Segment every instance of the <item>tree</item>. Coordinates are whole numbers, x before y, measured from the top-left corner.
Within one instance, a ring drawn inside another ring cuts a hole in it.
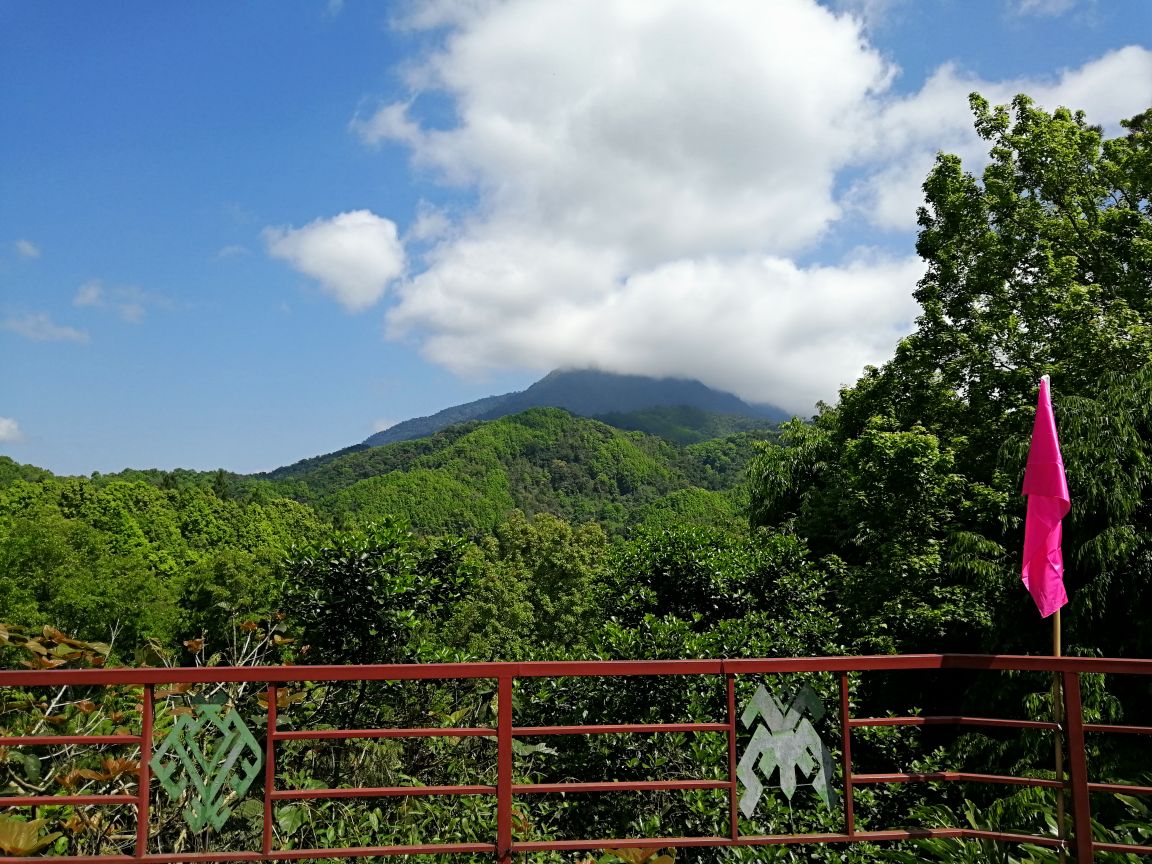
[[[450,541],[422,541],[400,520],[388,519],[370,525],[362,531],[336,532],[329,538],[293,549],[285,563],[281,591],[281,607],[291,627],[309,647],[310,662],[340,664],[345,663],[368,664],[414,660],[413,635],[445,617],[470,575],[462,543]]]
[[[603,580],[608,538],[597,524],[574,525],[549,514],[538,514],[530,519],[518,510],[481,544],[483,570],[473,589],[457,607],[445,635],[454,647],[465,648],[472,657],[497,660],[550,658],[564,652],[577,651],[588,642],[603,620],[604,590]]]
[[[1123,123],[1127,134],[1108,140],[1078,112],[1040,110],[1024,95],[996,109],[975,93],[970,99],[977,131],[990,145],[990,161],[979,178],[965,171],[958,156],[941,154],[926,181],[917,249],[928,267],[915,292],[922,309],[915,332],[899,344],[891,362],[869,370],[809,427],[789,429],[782,446],[764,445],[751,470],[753,523],[793,527],[818,555],[836,555],[850,566],[841,601],[860,638],[883,619],[891,648],[937,650],[943,647],[996,648],[1043,644],[1038,634],[1002,623],[1027,619],[1017,573],[1023,506],[1019,491],[1039,376],[1051,374],[1074,504],[1066,529],[1073,624],[1083,641],[1123,652],[1135,646],[1115,644],[1116,598],[1102,589],[1120,565],[1141,585],[1148,582],[1152,517],[1141,496],[1152,464],[1152,429],[1147,408],[1152,394],[1152,141],[1148,134],[1150,111]],[[950,623],[945,629],[918,626],[926,617]],[[918,610],[902,626],[895,610]]]
[[[109,536],[82,522],[49,512],[30,516],[0,514],[0,623],[36,628],[46,624],[86,638],[112,643],[118,656],[130,655],[133,648],[146,637],[171,640],[176,629],[177,612],[170,588],[140,551],[120,549]]]
[[[1017,429],[1013,410],[1031,405],[1038,375],[1051,372],[1057,394],[1090,394],[1106,373],[1133,374],[1152,356],[1152,222],[1148,170],[1152,149],[1145,130],[1148,114],[1125,122],[1130,134],[1104,142],[1099,128],[1087,125],[1083,113],[1060,109],[1049,115],[1019,95],[1011,108],[992,108],[975,93],[970,100],[979,134],[993,145],[981,182],[963,169],[957,156],[941,155],[925,184],[926,202],[919,212],[920,233],[916,248],[929,267],[915,294],[923,309],[916,332],[901,348],[894,363],[916,374],[905,377],[921,399],[942,384],[956,396],[952,407],[963,426],[991,434]],[[978,449],[995,453],[997,440],[973,439]]]

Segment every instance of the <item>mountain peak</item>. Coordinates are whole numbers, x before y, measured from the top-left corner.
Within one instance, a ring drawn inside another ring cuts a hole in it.
[[[366,439],[359,447],[375,446],[427,436],[452,424],[473,420],[491,420],[536,407],[558,407],[580,416],[596,418],[611,414],[620,414],[661,407],[686,407],[717,414],[737,415],[771,421],[780,421],[792,416],[775,406],[749,404],[733,394],[713,389],[694,379],[664,378],[614,373],[593,369],[558,369],[550,372],[525,390],[487,397],[443,410],[432,415],[401,422]]]

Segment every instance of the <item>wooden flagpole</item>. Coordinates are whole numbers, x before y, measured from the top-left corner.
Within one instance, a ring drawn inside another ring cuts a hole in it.
[[[1063,732],[1063,717],[1061,673],[1055,672],[1052,687],[1052,708],[1054,721],[1057,725],[1054,737],[1055,777],[1062,784],[1056,791],[1057,824],[1059,839],[1067,841],[1064,778],[1064,758],[1062,742]],[[1053,622],[1052,639],[1054,657],[1062,657],[1061,632],[1061,610],[1057,608],[1052,618]],[[1061,864],[1065,864],[1067,860],[1066,846],[1061,844],[1059,855]]]

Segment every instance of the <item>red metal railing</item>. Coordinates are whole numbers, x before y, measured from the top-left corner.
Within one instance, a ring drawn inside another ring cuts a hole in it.
[[[898,655],[890,656],[722,660],[553,662],[353,666],[142,668],[0,672],[0,687],[134,686],[143,688],[141,734],[0,736],[0,747],[110,744],[140,747],[139,787],[136,795],[37,795],[2,797],[0,807],[19,808],[43,805],[134,805],[138,811],[133,854],[76,856],[54,859],[101,864],[128,862],[266,861],[418,854],[487,853],[505,862],[518,853],[636,847],[705,847],[906,840],[927,837],[992,839],[1058,847],[1066,845],[1079,862],[1092,862],[1094,850],[1152,854],[1152,847],[1095,842],[1091,834],[1091,794],[1152,795],[1152,787],[1089,782],[1085,759],[1085,733],[1152,734],[1152,726],[1118,726],[1083,722],[1079,675],[1087,673],[1152,676],[1152,660],[990,655]],[[260,850],[176,854],[149,852],[149,809],[155,687],[159,685],[257,682],[267,686],[267,724],[264,734],[263,836]],[[844,831],[838,833],[749,835],[741,833],[738,816],[736,680],[737,676],[821,672],[839,675],[839,713]],[[493,736],[497,742],[496,785],[419,786],[277,790],[277,742],[299,740]],[[496,797],[496,835],[491,842],[443,843],[297,849],[274,849],[274,804],[281,801],[440,795]],[[453,681],[487,679],[497,683],[497,723],[495,727],[460,727],[294,730],[277,729],[278,688],[297,682],[396,681]],[[1068,841],[1050,836],[961,828],[858,830],[854,793],[857,786],[928,781],[1003,784],[1066,789],[1072,798],[1073,835]],[[935,725],[940,724],[1006,729],[1034,729],[1065,734],[1068,780],[946,771],[928,774],[892,773],[854,774],[851,730],[867,727]],[[728,778],[548,783],[513,783],[513,742],[517,737],[672,732],[727,734]],[[1061,676],[1064,698],[1064,724],[1045,721],[966,716],[852,717],[849,707],[849,675],[871,672],[945,669],[1048,672]],[[562,792],[612,792],[649,790],[728,790],[728,835],[516,841],[513,837],[513,803],[517,796]],[[727,691],[727,718],[717,722],[535,726],[515,726],[513,692],[518,679],[623,676],[715,676]],[[35,862],[43,857],[9,857],[6,862]]]

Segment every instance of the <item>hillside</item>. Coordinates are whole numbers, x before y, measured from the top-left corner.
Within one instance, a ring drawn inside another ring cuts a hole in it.
[[[491,530],[515,509],[531,513],[546,512],[575,521],[599,521],[611,530],[636,524],[661,512],[680,513],[688,520],[727,524],[743,519],[736,489],[753,451],[753,434],[740,434],[684,447],[642,432],[629,432],[555,408],[537,408],[489,422],[470,421],[414,441],[403,441],[344,454],[302,470],[272,485],[309,503],[341,524],[362,524],[389,514],[406,516],[418,530],[475,533]]]
[[[556,370],[523,391],[491,396],[445,409],[435,414],[403,421],[360,442],[331,453],[313,456],[258,476],[279,481],[302,477],[337,459],[383,445],[425,439],[471,421],[494,420],[534,408],[545,407],[562,408],[575,415],[596,419],[622,430],[645,432],[679,444],[693,444],[742,432],[765,434],[791,415],[774,406],[747,403],[732,394],[714,390],[694,380],[625,375],[588,370]]]
[[[718,413],[683,405],[653,407],[627,412],[612,412],[596,416],[595,419],[621,430],[642,432],[682,445],[696,444],[745,432],[764,435],[777,426],[778,422],[742,414]]]
[[[778,422],[789,418],[789,414],[774,406],[749,404],[732,394],[712,389],[695,380],[626,375],[590,370],[555,370],[523,391],[493,396],[449,408],[432,415],[405,421],[366,439],[361,446],[373,446],[426,436],[450,425],[469,420],[492,420],[537,407],[559,407],[582,417],[603,418],[607,415],[625,415],[650,408],[681,406],[712,414],[731,415],[771,422]]]
[[[238,506],[265,506],[280,501],[305,506],[321,521],[349,529],[392,516],[402,517],[421,533],[459,533],[473,537],[493,531],[515,511],[550,514],[576,523],[597,522],[612,534],[654,520],[731,527],[746,524],[745,475],[757,441],[776,438],[772,429],[755,428],[755,421],[682,408],[659,408],[616,417],[617,421],[660,429],[663,436],[625,430],[557,408],[537,408],[491,421],[471,420],[425,437],[306,460],[273,475],[241,475],[223,471],[132,469],[80,479],[93,490],[134,484],[176,497],[193,493]],[[53,485],[63,480],[44,470],[0,457],[0,489],[23,481]],[[716,434],[738,428],[747,430],[700,440],[703,428]]]

